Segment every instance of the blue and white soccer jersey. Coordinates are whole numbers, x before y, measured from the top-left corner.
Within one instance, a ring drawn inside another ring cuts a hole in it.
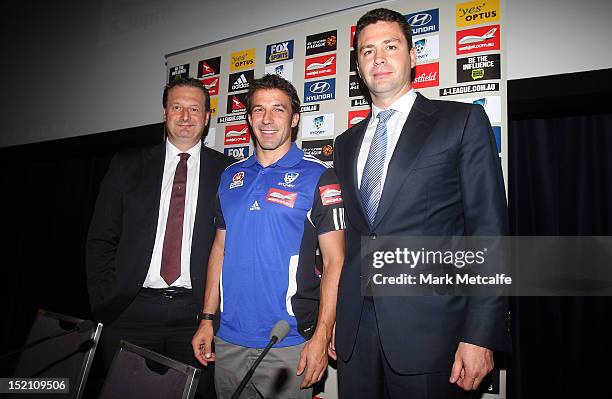
[[[316,158],[306,155],[293,143],[288,153],[276,163],[264,168],[256,161],[256,154],[227,168],[221,178],[219,189],[219,203],[216,221],[217,227],[226,230],[225,251],[221,280],[221,324],[217,336],[228,342],[245,347],[262,348],[268,343],[270,330],[279,319],[287,320],[292,329],[279,346],[298,345],[311,337],[314,331],[318,314],[320,275],[315,259],[319,235],[332,231],[344,229],[344,208],[339,184],[334,172]]]

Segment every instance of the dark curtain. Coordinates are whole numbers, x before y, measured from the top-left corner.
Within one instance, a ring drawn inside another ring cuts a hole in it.
[[[0,354],[22,345],[30,328],[36,312],[40,308],[86,319],[91,317],[85,281],[85,240],[99,187],[112,156],[119,148],[156,143],[163,141],[163,128],[160,124],[96,135],[0,149],[0,208],[3,212],[2,221],[2,237],[0,241],[0,270],[3,276],[0,303],[2,318],[0,325]],[[0,376],[10,376],[17,356],[0,362]]]
[[[509,124],[509,212],[513,234],[526,236],[547,235],[553,236],[612,235],[612,113],[536,119],[511,120]],[[518,297],[511,300],[513,344],[514,350],[509,362],[508,398],[577,398],[610,396],[609,377],[612,347],[612,297]]]

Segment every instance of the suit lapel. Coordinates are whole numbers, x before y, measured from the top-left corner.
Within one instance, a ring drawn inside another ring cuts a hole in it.
[[[200,250],[205,248],[204,244],[199,242],[202,238],[202,233],[207,231],[205,209],[210,207],[214,207],[216,203],[210,203],[211,196],[208,195],[211,190],[216,192],[217,188],[217,177],[211,172],[215,170],[211,157],[209,157],[203,143],[200,155],[200,168],[199,179],[198,196],[196,208],[196,212],[193,229],[192,245],[191,258],[191,262],[201,258],[197,255]],[[192,264],[192,270],[196,267],[203,267],[203,265],[196,265]]]
[[[343,188],[343,196],[350,197],[346,199],[348,203],[358,204],[358,206],[348,206],[345,211],[349,214],[349,219],[357,223],[356,227],[361,231],[369,232],[370,228],[361,199],[358,188],[357,162],[359,153],[365,133],[371,117],[371,111],[369,117],[359,124],[354,132],[354,137],[350,140],[346,140],[346,147],[343,152],[346,154],[344,168],[347,172],[347,184]]]
[[[375,220],[374,219],[373,228],[377,226],[394,202],[399,189],[404,181],[412,170],[415,161],[418,157],[422,148],[431,132],[435,121],[434,115],[438,110],[428,99],[417,93],[417,97],[413,106],[403,127],[388,167],[385,181]]]
[[[152,238],[147,241],[151,243],[151,253],[154,244],[158,220],[160,203],[161,189],[165,159],[165,144],[162,143],[153,147],[143,155],[142,162],[142,173],[141,180],[138,185],[139,189],[137,191],[138,195],[143,206],[147,206],[146,214],[147,226],[142,226],[144,234],[149,234]]]

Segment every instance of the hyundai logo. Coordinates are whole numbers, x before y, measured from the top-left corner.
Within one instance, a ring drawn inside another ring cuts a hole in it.
[[[330,84],[326,82],[322,81],[320,81],[315,83],[310,86],[309,90],[313,93],[319,94],[327,92],[330,88]]]
[[[410,18],[409,18],[407,22],[412,26],[410,27],[417,27],[422,26],[427,24],[432,20],[432,16],[429,14],[423,13],[418,14],[414,15]]]

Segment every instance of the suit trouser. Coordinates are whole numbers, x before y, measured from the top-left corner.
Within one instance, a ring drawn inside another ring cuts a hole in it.
[[[116,320],[104,327],[101,339],[101,351],[107,371],[119,346],[119,340],[125,340],[131,343],[154,351],[176,360],[202,369],[196,397],[201,398],[215,398],[213,374],[214,366],[204,367],[195,359],[191,345],[191,340],[197,328],[197,322],[198,306],[193,299],[193,294],[182,295],[170,298],[160,295],[149,290],[141,290],[134,300]]]
[[[470,395],[448,381],[450,377],[450,369],[446,372],[409,375],[399,374],[392,369],[386,359],[381,345],[374,305],[371,297],[367,297],[364,301],[354,349],[351,358],[346,362],[338,358],[338,382],[340,399],[430,399],[469,398]],[[405,334],[411,334],[408,330]]]

